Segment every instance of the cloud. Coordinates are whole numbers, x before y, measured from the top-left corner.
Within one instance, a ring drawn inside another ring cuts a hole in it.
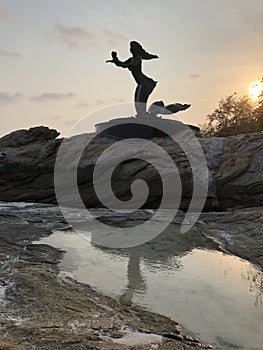
[[[13,16],[12,15],[7,9],[6,10],[2,4],[2,1],[0,0],[0,20],[4,19],[3,20],[9,19]]]
[[[22,98],[22,94],[18,93],[12,94],[14,93],[4,92],[0,92],[0,102],[1,104],[10,103],[16,102],[21,96]]]
[[[105,43],[111,47],[129,41],[129,39],[119,31],[113,30],[106,28],[102,28],[95,31],[84,26],[73,26],[60,24],[56,24],[54,31],[56,36],[60,42],[68,48],[73,49],[79,49],[92,46],[93,47],[97,47],[101,45],[105,46]]]
[[[116,104],[124,103],[125,101],[125,99],[116,97],[114,97],[112,98],[107,100],[97,99],[96,102],[97,105],[102,105],[115,103]]]
[[[74,93],[69,92],[67,93],[56,93],[50,92],[48,93],[43,93],[37,96],[34,96],[30,98],[33,101],[42,102],[49,101],[53,101],[62,100],[74,97],[77,95]]]
[[[201,79],[203,76],[199,74],[193,74],[189,76],[191,79],[196,80]]]
[[[17,52],[13,52],[2,50],[0,48],[0,57],[12,58],[19,59],[23,56],[21,53]]]
[[[97,99],[96,102],[98,105],[101,105],[105,104],[106,101],[105,100]]]
[[[53,116],[49,119],[57,120],[61,118],[60,116],[56,115]]]
[[[103,30],[102,28],[102,34],[105,38],[106,42],[111,46],[113,45],[117,45],[124,42],[127,43],[128,40],[129,42],[129,38],[128,38],[124,35],[118,31],[116,31],[104,28]]]
[[[89,104],[85,103],[80,103],[76,105],[75,108],[85,108],[89,107]]]
[[[87,45],[92,43],[96,38],[96,34],[92,31],[87,29],[87,28],[80,26],[67,26],[59,24],[55,26],[55,31],[58,38],[61,42],[69,48],[80,48]]]
[[[67,125],[73,125],[77,123],[77,121],[75,120],[67,120],[69,121],[65,121],[64,124]]]
[[[114,97],[113,99],[112,97],[112,102],[117,103],[124,103],[125,101],[125,99],[123,98]]]

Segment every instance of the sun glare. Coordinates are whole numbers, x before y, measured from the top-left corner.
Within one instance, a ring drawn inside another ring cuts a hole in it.
[[[262,82],[258,81],[256,81],[252,82],[249,86],[249,93],[252,99],[255,100],[257,99],[263,90],[263,86]]]

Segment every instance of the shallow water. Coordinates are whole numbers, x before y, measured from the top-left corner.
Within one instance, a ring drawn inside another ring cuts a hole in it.
[[[263,337],[262,333],[263,319],[263,306],[262,302],[263,284],[263,274],[248,262],[216,250],[214,244],[193,233],[182,234],[173,226],[153,241],[135,248],[125,249],[107,249],[92,244],[91,232],[66,232],[58,231],[37,243],[48,244],[66,250],[61,266],[62,270],[69,273],[78,280],[89,284],[97,290],[111,296],[117,297],[125,304],[135,303],[145,307],[150,310],[170,317],[180,322],[186,330],[201,338],[202,341],[215,345],[219,349],[230,349],[263,350]]]

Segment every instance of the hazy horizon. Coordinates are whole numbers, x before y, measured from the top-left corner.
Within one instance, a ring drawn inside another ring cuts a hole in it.
[[[239,95],[247,94],[249,83],[263,77],[263,2],[259,0],[231,0],[227,1],[191,0],[184,2],[177,0],[154,0],[149,3],[139,0],[128,1],[112,0],[110,4],[105,0],[92,1],[88,0],[48,0],[41,2],[30,0],[0,0],[0,60],[2,69],[0,89],[1,136],[15,130],[35,126],[44,125],[56,129],[65,135],[77,121],[101,108],[114,104],[132,102],[135,88],[135,83],[128,71],[105,63],[113,49],[118,52],[120,59],[129,58],[129,41],[138,40],[146,50],[159,56],[159,60],[143,61],[143,70],[149,76],[158,81],[158,85],[148,101],[162,100],[167,104],[177,102],[193,104],[190,109],[177,115],[185,122],[197,125],[205,122],[205,116],[216,108],[219,99],[235,92]]]

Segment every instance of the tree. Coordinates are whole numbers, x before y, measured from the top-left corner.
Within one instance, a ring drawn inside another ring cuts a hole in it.
[[[256,113],[258,128],[260,131],[263,130],[263,91],[262,91],[258,99],[258,105],[255,112],[257,112]],[[261,81],[261,82],[263,86],[263,77]]]
[[[201,126],[202,132],[207,136],[229,136],[239,134],[263,131],[263,91],[262,91],[256,103],[251,100],[247,95],[239,97],[235,93],[219,100],[218,107],[212,113],[207,115],[207,123]],[[262,79],[262,85],[263,83],[263,77]]]

